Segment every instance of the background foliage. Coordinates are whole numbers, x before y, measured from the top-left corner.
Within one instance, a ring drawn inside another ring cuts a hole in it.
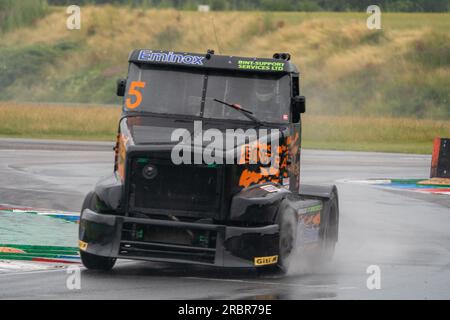
[[[59,5],[76,4],[103,4],[110,3],[131,5],[138,6],[145,5],[149,7],[172,8],[195,10],[199,4],[209,4],[213,10],[253,10],[276,11],[319,11],[323,10],[330,11],[365,11],[368,6],[372,4],[379,4],[383,10],[388,11],[425,12],[444,12],[449,10],[450,0],[380,0],[376,1],[370,0],[184,0],[85,0],[49,0],[49,4]]]

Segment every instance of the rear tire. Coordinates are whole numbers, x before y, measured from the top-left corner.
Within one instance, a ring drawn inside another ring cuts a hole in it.
[[[80,255],[82,263],[86,268],[94,270],[108,271],[112,269],[116,263],[116,259],[112,258],[99,256],[80,250]],[[83,210],[88,209],[95,211],[95,198],[96,196],[94,192],[91,192],[86,195],[81,210],[80,219],[82,218]]]

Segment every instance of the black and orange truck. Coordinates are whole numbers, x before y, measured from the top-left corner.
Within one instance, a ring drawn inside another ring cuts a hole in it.
[[[313,255],[323,261],[331,258],[338,238],[339,213],[338,194],[335,186],[313,186],[300,183],[301,135],[301,114],[305,112],[305,98],[300,95],[299,72],[287,53],[277,53],[271,58],[254,58],[219,55],[210,50],[203,54],[138,49],[131,52],[127,79],[118,80],[117,95],[123,98],[123,111],[119,122],[114,167],[110,175],[100,180],[93,191],[86,196],[81,212],[79,228],[79,245],[82,262],[87,268],[107,270],[113,267],[118,258],[238,268],[252,268],[285,272],[292,260]]]

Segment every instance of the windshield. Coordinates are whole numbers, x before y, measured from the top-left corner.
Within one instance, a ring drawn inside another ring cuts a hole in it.
[[[289,118],[290,88],[290,75],[222,72],[208,70],[172,69],[145,65],[141,67],[131,63],[129,74],[125,99],[124,111],[145,112],[186,115],[220,119],[229,119],[249,121],[243,114],[213,100],[217,99],[239,105],[243,108],[252,112],[254,117],[261,121],[268,122],[288,122]]]

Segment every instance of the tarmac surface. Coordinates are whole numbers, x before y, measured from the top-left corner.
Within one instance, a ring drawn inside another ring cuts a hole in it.
[[[367,184],[351,183],[347,181],[380,178],[419,179],[428,178],[431,156],[376,153],[302,150],[302,183],[315,184],[337,184],[340,198],[340,233],[334,260],[326,266],[316,266],[295,262],[287,276],[260,276],[252,270],[227,270],[204,267],[195,267],[147,262],[120,261],[112,271],[105,273],[89,271],[81,267],[81,290],[69,290],[66,285],[69,275],[65,266],[49,266],[16,261],[1,261],[0,266],[0,299],[450,299],[450,195],[426,194],[380,188]],[[92,189],[97,179],[113,170],[112,144],[108,143],[63,142],[2,139],[0,143],[0,204],[5,204],[76,212],[80,210],[84,195]],[[380,271],[380,289],[368,290],[369,266]],[[3,218],[0,214],[0,233],[8,232],[2,225]],[[72,234],[66,235],[68,239],[76,238],[76,225]],[[20,217],[21,221],[26,224],[26,217]]]

